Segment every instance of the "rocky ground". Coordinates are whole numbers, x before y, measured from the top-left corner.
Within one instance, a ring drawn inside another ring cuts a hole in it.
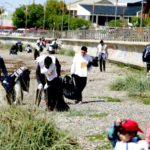
[[[109,87],[110,82],[123,75],[128,71],[127,68],[120,68],[113,64],[107,62],[107,68],[106,72],[100,72],[98,68],[93,68],[89,74],[88,79],[87,85],[83,93],[83,104],[76,104],[71,100],[65,99],[68,104],[69,104],[70,108],[70,112],[46,112],[50,116],[54,116],[54,118],[58,127],[66,130],[75,137],[76,137],[78,141],[81,145],[83,150],[99,150],[101,149],[106,150],[110,149],[102,146],[108,143],[105,136],[102,140],[99,138],[92,140],[88,137],[102,134],[106,135],[108,127],[112,124],[116,117],[117,116],[124,118],[128,117],[137,120],[142,129],[145,131],[147,125],[150,120],[150,105],[145,105],[135,99],[129,98],[126,92],[115,91],[111,91]],[[35,73],[36,63],[33,56],[33,53],[25,53],[27,52],[18,53],[18,55],[9,55],[9,52],[5,50],[0,50],[0,54],[4,59],[9,72],[11,72],[19,67],[23,65],[27,66],[31,70],[31,74],[30,93],[24,93],[24,102],[28,107],[28,105],[33,106],[34,104],[36,87],[37,85],[35,78]],[[60,61],[62,65],[62,75],[69,74],[70,67],[72,62],[72,57],[63,56],[58,54],[54,56],[56,56]],[[109,98],[117,98],[121,100],[121,102],[109,102],[107,99]],[[45,112],[45,103],[46,102],[42,101],[39,109]]]

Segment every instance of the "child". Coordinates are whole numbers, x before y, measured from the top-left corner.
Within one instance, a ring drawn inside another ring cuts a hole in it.
[[[148,143],[148,147],[149,149],[147,150],[150,150],[150,123],[149,123],[147,128],[146,135],[146,142]]]
[[[143,133],[143,132],[139,127],[136,121],[130,119],[122,120],[119,117],[115,122],[113,127],[111,127],[108,134],[108,138],[111,142],[113,147],[114,147],[114,150],[148,150],[148,145],[146,141],[141,140],[141,138],[136,134],[139,132]]]

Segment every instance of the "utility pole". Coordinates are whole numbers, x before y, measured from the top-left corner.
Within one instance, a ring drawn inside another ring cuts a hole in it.
[[[68,21],[68,32],[70,29],[70,12],[71,0],[70,0],[69,4],[69,8]]]
[[[144,1],[142,0],[141,3],[141,16],[140,27],[142,27],[143,21],[143,7]]]
[[[27,9],[28,9],[26,4],[25,16],[25,32],[27,29]]]
[[[62,39],[63,29],[63,25],[64,13],[64,1],[62,1],[62,9],[61,7],[62,11],[62,15],[61,26],[61,37]]]
[[[94,19],[95,7],[95,0],[93,2],[93,3],[92,16],[92,23],[94,23]]]
[[[46,6],[46,2],[44,2],[44,12],[43,25],[43,31],[45,28],[45,16]]]
[[[115,29],[116,27],[117,14],[118,2],[118,0],[116,0],[116,4],[115,11]]]

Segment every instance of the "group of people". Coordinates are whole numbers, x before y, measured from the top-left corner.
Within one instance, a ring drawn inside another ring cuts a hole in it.
[[[40,56],[36,59],[37,63],[36,73],[36,77],[38,84],[38,86],[36,94],[36,105],[39,106],[41,99],[42,92],[44,93],[44,97],[46,101],[47,110],[52,111],[55,107],[57,110],[62,109],[68,109],[69,107],[65,102],[64,100],[63,87],[61,75],[61,67],[60,63],[58,59],[52,55],[46,55],[45,54]],[[92,59],[87,53],[87,49],[86,45],[81,47],[81,51],[80,53],[75,55],[71,68],[71,75],[75,82],[76,89],[76,93],[75,102],[76,103],[82,102],[82,92],[86,85],[87,79],[88,69],[89,71],[92,66]]]
[[[16,54],[16,56],[18,52],[22,52],[23,50],[23,42],[22,44],[21,40],[18,41],[14,44],[12,45],[10,49],[9,54]],[[27,42],[25,49],[25,50],[27,53],[31,53],[32,52],[32,48],[30,44],[28,43]]]

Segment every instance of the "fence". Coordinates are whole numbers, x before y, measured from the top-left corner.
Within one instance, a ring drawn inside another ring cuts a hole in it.
[[[26,31],[26,33],[22,34],[22,36],[31,37],[42,37],[42,36],[46,38],[55,38],[72,39],[86,39],[90,40],[91,39],[100,40],[100,39],[112,41],[128,41],[133,42],[131,41],[140,42],[150,42],[150,28],[135,28],[131,29],[127,28],[113,28],[111,29],[107,28],[109,29],[93,30],[77,30],[71,31],[73,30],[67,31],[62,31],[64,32],[56,31],[47,31],[43,30],[39,31]],[[18,35],[14,33],[10,33],[9,36],[11,35],[14,36],[14,35],[16,36]],[[20,33],[19,36],[21,36]],[[1,31],[0,33],[1,35]]]

